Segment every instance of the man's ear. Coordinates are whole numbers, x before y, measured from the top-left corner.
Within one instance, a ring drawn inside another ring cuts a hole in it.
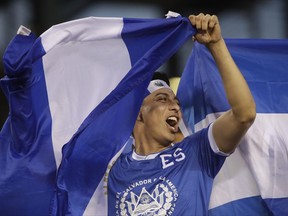
[[[143,121],[142,110],[140,108],[140,110],[137,117],[137,121]]]

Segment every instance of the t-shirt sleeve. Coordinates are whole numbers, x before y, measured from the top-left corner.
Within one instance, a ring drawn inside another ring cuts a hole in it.
[[[218,147],[216,143],[212,133],[213,123],[209,126],[208,131],[208,137],[210,144],[210,146],[214,153],[215,153],[222,156],[226,156],[226,157],[230,156],[233,152],[229,153],[222,152]]]

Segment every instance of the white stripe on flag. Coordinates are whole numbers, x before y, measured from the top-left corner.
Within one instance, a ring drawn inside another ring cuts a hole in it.
[[[217,175],[214,181],[210,200],[209,209],[214,208],[238,199],[250,197],[260,195],[259,189],[253,176],[245,161],[245,160],[238,147],[233,154],[227,158],[223,166],[220,171]]]
[[[287,124],[288,118],[288,114],[260,114],[258,113],[255,121],[233,154],[227,158],[224,164],[214,181],[210,202],[209,209],[217,207],[235,200],[261,195],[262,199],[269,198],[285,198],[288,194],[288,187],[286,187],[288,180],[288,165],[287,160],[288,144]],[[196,131],[204,127],[206,127],[222,113],[217,113],[215,114],[210,114],[195,126]]]
[[[288,196],[288,189],[287,185],[288,179],[288,140],[288,124],[287,126],[288,118],[288,114],[270,114],[257,114],[257,119],[251,128],[248,132],[247,140],[240,146],[240,148],[257,182],[257,184],[260,189],[262,198],[264,199],[269,198],[283,198]]]
[[[63,144],[67,143],[83,121],[87,116],[117,85],[130,69],[131,65],[128,51],[124,43],[121,39],[121,33],[123,26],[123,22],[121,18],[88,18],[62,24],[51,28],[41,36],[43,45],[47,53],[43,58],[43,62],[49,102],[52,118],[52,138],[56,161],[58,167],[61,160],[61,149]],[[87,92],[95,98],[85,96]],[[110,57],[115,55],[115,59]],[[58,60],[60,55],[61,61]],[[59,29],[59,35],[57,29]]]

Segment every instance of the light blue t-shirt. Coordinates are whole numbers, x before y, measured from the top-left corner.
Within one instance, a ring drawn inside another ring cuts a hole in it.
[[[208,214],[208,206],[214,178],[222,166],[226,157],[214,153],[210,146],[208,135],[208,127],[192,135],[187,137],[182,142],[177,143],[161,152],[151,159],[141,160],[136,160],[132,152],[127,153],[120,156],[111,169],[108,180],[108,212],[110,216],[115,215],[133,215],[137,216],[152,215],[175,215],[179,216],[192,215],[199,215],[203,216]]]

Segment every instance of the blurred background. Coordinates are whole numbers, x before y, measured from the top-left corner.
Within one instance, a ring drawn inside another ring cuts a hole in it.
[[[221,22],[222,32],[224,38],[272,38],[279,39],[288,37],[288,0],[243,0],[237,1],[215,0],[133,0],[108,0],[104,1],[90,0],[1,0],[0,5],[0,52],[1,56],[0,73],[0,78],[4,77],[4,72],[2,58],[5,49],[17,31],[18,27],[22,25],[26,26],[39,36],[41,34],[53,25],[63,22],[88,16],[113,17],[148,18],[165,18],[165,14],[169,11],[179,12],[183,17],[192,14],[205,13],[216,14]],[[169,77],[177,77],[181,76],[187,58],[191,51],[192,41],[188,41],[160,70],[165,71]],[[6,99],[0,90],[0,130],[8,115],[9,109]]]

